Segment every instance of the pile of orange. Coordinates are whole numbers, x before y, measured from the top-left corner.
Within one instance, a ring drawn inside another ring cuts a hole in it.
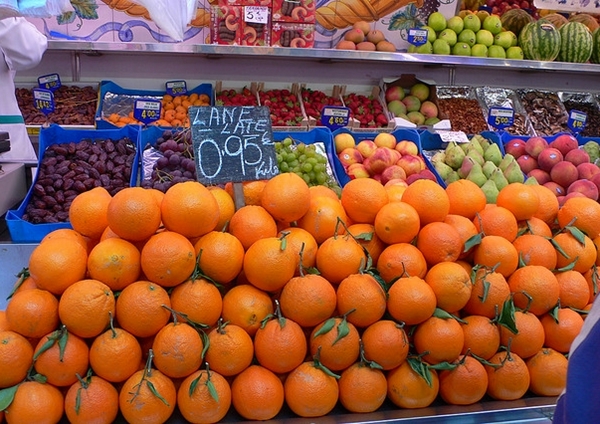
[[[164,194],[153,189],[127,188],[112,197],[100,187],[75,198],[71,211],[72,229],[51,232],[32,253],[28,266],[0,319],[0,397],[6,422],[59,422],[64,414],[72,422],[112,422],[119,413],[129,422],[166,422],[176,408],[188,422],[217,422],[233,411],[248,420],[266,420],[277,416],[285,403],[300,418],[328,415],[339,402],[349,412],[366,413],[379,409],[386,399],[401,408],[422,408],[439,399],[454,405],[474,404],[486,396],[496,400],[516,400],[529,392],[539,396],[556,396],[564,389],[569,348],[595,296],[600,236],[600,204],[583,198],[570,199],[560,208],[552,192],[541,186],[510,184],[499,193],[497,204],[489,204],[479,187],[464,179],[443,188],[429,180],[417,180],[391,202],[385,189],[374,179],[353,179],[342,190],[341,199],[328,189],[309,187],[296,174],[282,174],[245,190],[249,204],[236,210],[227,190],[194,182],[177,183]],[[498,317],[498,313],[508,306],[516,312]],[[444,371],[434,365],[451,363]]]
[[[210,97],[206,94],[191,93],[182,95],[173,96],[169,94],[164,94],[161,100],[162,106],[159,119],[153,122],[153,125],[157,125],[163,127],[190,127],[190,122],[188,112],[190,106],[210,106]],[[117,113],[112,113],[105,119],[114,125],[120,127],[124,126],[128,124],[140,125],[142,123],[134,118],[132,110],[128,114],[124,115]]]

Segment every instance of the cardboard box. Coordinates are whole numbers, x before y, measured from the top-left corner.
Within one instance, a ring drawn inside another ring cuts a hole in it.
[[[308,118],[305,113],[300,98],[301,98],[300,87],[299,83],[285,84],[270,84],[266,87],[264,82],[259,82],[257,86],[257,93],[259,101],[259,105],[269,107],[271,111],[273,131],[307,131],[309,124]],[[290,100],[294,104],[290,106],[287,104]],[[284,123],[278,122],[279,117]],[[286,122],[286,113],[289,119]],[[295,101],[288,98],[295,98]]]
[[[315,23],[316,0],[273,0],[272,5],[273,22]]]
[[[371,93],[360,93],[348,92],[347,85],[342,86],[341,98],[345,105],[351,109],[351,124],[353,131],[365,131],[369,132],[378,131],[390,132],[397,128],[396,123],[387,109],[385,102],[382,98],[381,93],[381,89],[377,86],[371,88]],[[375,109],[363,111],[363,114],[358,114],[356,110],[355,104],[357,100],[359,101],[358,108],[365,105],[366,101],[365,97],[368,98],[375,108],[375,102],[381,109],[381,114],[387,119],[385,124],[378,121],[378,116],[375,116]],[[363,121],[368,118],[368,122]],[[368,116],[373,114],[373,117]]]
[[[218,7],[225,6],[225,7],[230,6],[256,6],[271,7],[272,3],[272,0],[218,0],[217,4]]]
[[[271,45],[278,47],[307,48],[312,48],[314,44],[315,25],[311,24],[289,23],[283,22],[273,22],[271,32]]]
[[[242,21],[240,39],[239,44],[245,46],[269,46],[271,43],[271,29],[270,12],[269,14],[268,23],[259,23]]]
[[[243,6],[238,6],[225,5],[223,6],[215,6],[211,8],[211,41],[213,44],[232,45],[236,45],[240,44],[242,23],[243,19]]]

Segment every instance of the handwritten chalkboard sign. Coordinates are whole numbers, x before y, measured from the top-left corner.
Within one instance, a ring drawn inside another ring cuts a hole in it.
[[[205,106],[201,107],[190,107],[188,112],[191,124],[193,146],[198,180],[204,184],[220,184],[230,182],[237,182],[267,179],[279,174],[275,153],[270,112],[267,107],[236,106]]]

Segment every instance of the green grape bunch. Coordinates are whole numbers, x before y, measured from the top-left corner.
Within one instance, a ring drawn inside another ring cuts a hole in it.
[[[292,172],[302,177],[309,186],[322,185],[330,188],[339,193],[341,190],[338,184],[328,172],[328,161],[327,157],[319,152],[315,144],[307,144],[297,141],[290,137],[286,137],[283,141],[275,143],[275,149],[277,162],[280,172]]]

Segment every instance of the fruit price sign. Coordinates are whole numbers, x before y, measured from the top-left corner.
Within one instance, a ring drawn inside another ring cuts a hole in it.
[[[257,180],[271,178],[279,173],[276,159],[269,107],[235,106],[189,107],[189,115],[191,123],[192,139],[198,180],[204,184],[216,184]]]
[[[55,108],[54,96],[52,91],[47,89],[39,88],[33,88],[33,93],[34,107],[46,115],[47,115],[53,112]]]
[[[263,24],[268,24],[269,18],[269,8],[262,6],[244,6],[244,22]]]
[[[415,28],[411,28],[408,32],[408,42],[413,45],[418,46],[425,44],[427,41],[428,35],[428,31],[424,29]]]
[[[492,126],[497,129],[503,129],[512,126],[514,122],[514,111],[512,108],[496,107],[490,107],[488,115],[488,123]]]
[[[62,84],[59,76],[56,72],[52,74],[45,75],[38,78],[38,83],[39,87],[45,89],[49,90],[54,91],[59,88]]]
[[[454,131],[438,130],[437,132],[441,139],[443,143],[468,143],[469,139],[465,133],[461,131]]]
[[[348,125],[350,113],[350,109],[348,107],[336,106],[324,106],[321,112],[321,123],[332,130],[334,130]]]
[[[587,115],[584,111],[574,110],[574,109],[570,111],[568,120],[567,125],[571,130],[572,132],[577,133],[582,132],[585,127],[587,120]]]
[[[156,100],[146,99],[136,99],[134,106],[134,118],[145,124],[148,124],[157,120],[160,119],[161,109],[162,105],[160,101]]]
[[[166,83],[166,91],[168,95],[174,96],[183,95],[187,94],[187,86],[185,81],[169,81],[167,82]]]

